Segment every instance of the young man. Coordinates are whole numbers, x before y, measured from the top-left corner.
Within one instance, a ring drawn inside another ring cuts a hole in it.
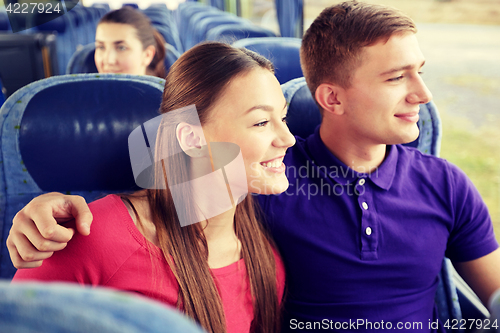
[[[303,71],[310,89],[323,115],[322,123],[316,133],[292,147],[285,158],[291,187],[282,195],[259,197],[271,230],[287,267],[288,290],[284,331],[293,331],[310,328],[344,331],[378,331],[392,328],[426,332],[435,331],[437,317],[434,302],[438,274],[445,255],[451,259],[460,273],[485,303],[496,289],[500,288],[500,254],[486,207],[475,188],[463,173],[448,162],[399,145],[416,139],[419,104],[427,103],[432,97],[419,74],[425,60],[417,43],[415,25],[410,18],[396,10],[385,7],[354,2],[346,2],[324,10],[307,31],[303,39],[301,54]],[[57,225],[51,216],[76,216],[81,233],[87,234],[91,216],[82,198],[50,194],[35,199],[17,215],[8,242],[13,262],[20,268],[37,266],[54,251],[63,248],[73,233]],[[314,196],[296,188],[309,189],[314,183],[321,192]],[[307,173],[299,172],[299,167],[306,167]]]

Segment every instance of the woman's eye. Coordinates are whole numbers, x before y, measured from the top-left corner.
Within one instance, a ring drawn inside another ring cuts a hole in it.
[[[127,48],[124,46],[118,46],[118,50],[121,51],[125,51]]]
[[[253,126],[257,127],[262,127],[266,125],[269,121],[265,120],[267,121],[263,121],[258,123]]]
[[[285,122],[283,123],[287,124],[287,116],[285,116],[282,118],[282,122]]]
[[[98,46],[96,46],[96,50],[102,50],[100,51],[104,50],[104,46],[100,45]]]

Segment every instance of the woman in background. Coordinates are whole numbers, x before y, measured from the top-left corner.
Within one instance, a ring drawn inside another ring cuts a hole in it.
[[[120,9],[109,12],[103,16],[99,22],[96,30],[95,53],[95,63],[99,73],[116,73],[142,75],[150,75],[165,78],[164,60],[166,55],[165,45],[165,41],[162,36],[153,26],[148,17],[139,11],[127,6],[125,6]]]

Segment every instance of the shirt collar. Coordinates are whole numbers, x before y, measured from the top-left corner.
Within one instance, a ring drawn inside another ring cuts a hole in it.
[[[318,166],[322,167],[323,170],[327,170],[329,177],[338,183],[344,185],[355,182],[360,178],[370,179],[375,185],[387,191],[391,186],[395,175],[398,158],[398,150],[396,146],[388,146],[388,154],[380,166],[370,174],[358,172],[350,168],[341,161],[332,153],[329,150],[320,138],[319,130],[320,126],[318,126],[313,134],[307,138],[307,146],[313,158],[313,163]]]

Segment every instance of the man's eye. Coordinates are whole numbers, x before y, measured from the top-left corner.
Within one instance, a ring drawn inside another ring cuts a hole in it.
[[[95,47],[97,48],[95,49],[100,50],[104,50],[104,46],[100,45]]]
[[[125,51],[127,48],[124,46],[119,46],[118,49],[120,51]]]
[[[283,123],[287,124],[287,116],[285,116],[282,118],[282,122],[285,122]]]
[[[392,78],[387,81],[391,82],[394,82],[402,80],[404,77],[402,74],[401,76],[400,76],[393,78]]]
[[[262,127],[266,125],[269,121],[265,120],[267,121],[263,121],[258,123],[253,126],[257,127]]]

